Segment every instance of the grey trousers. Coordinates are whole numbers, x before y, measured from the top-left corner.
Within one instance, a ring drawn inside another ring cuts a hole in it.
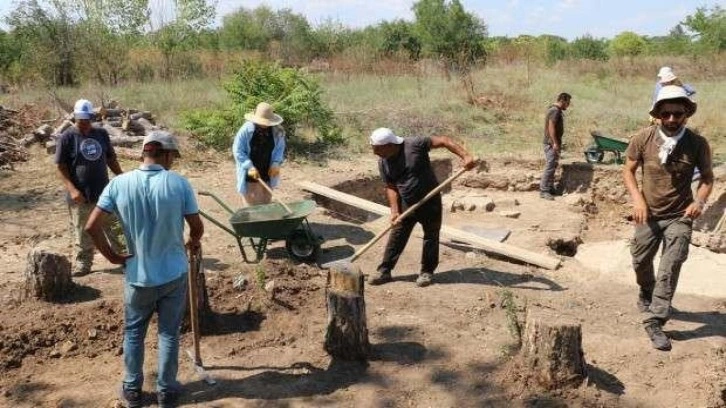
[[[540,186],[540,192],[550,192],[554,187],[554,176],[558,165],[559,159],[559,154],[553,148],[551,144],[544,144],[544,150],[546,163],[544,171],[541,177]]]
[[[671,304],[677,285],[682,265],[687,259],[691,240],[693,219],[685,217],[679,217],[660,220],[650,220],[645,224],[637,225],[631,247],[632,260],[638,284],[643,291],[652,292],[652,301],[648,310],[644,313],[643,322],[646,326],[655,323],[663,324],[670,318]],[[654,258],[659,249],[662,243],[662,253],[656,276],[653,263]]]

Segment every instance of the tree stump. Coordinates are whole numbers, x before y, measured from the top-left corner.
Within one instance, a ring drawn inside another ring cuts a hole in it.
[[[548,389],[555,389],[579,386],[587,375],[587,370],[581,343],[582,337],[580,324],[573,319],[540,310],[529,310],[527,314],[521,355],[524,367],[529,377],[539,385]]]
[[[351,361],[358,360],[366,360],[369,354],[370,346],[368,335],[365,306],[363,277],[360,271],[349,265],[336,265],[329,271],[326,289],[328,320],[324,346],[325,351],[334,358]]]
[[[25,291],[26,297],[31,297],[48,301],[56,301],[60,300],[64,297],[73,289],[73,285],[71,277],[71,265],[66,256],[43,249],[33,248],[28,254],[28,261],[25,274]]]

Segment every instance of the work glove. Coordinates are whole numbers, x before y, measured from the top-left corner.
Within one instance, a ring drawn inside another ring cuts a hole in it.
[[[255,180],[259,179],[259,174],[256,168],[253,167],[248,170],[247,174],[251,179],[255,179]]]
[[[280,167],[278,166],[274,166],[269,168],[268,174],[270,178],[277,177],[280,175]]]

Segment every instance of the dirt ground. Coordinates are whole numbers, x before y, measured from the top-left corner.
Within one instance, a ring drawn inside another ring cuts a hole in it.
[[[414,283],[420,259],[421,239],[412,237],[389,285],[365,288],[372,355],[368,364],[333,362],[322,348],[326,324],[324,271],[314,265],[296,264],[288,259],[283,242],[273,242],[262,265],[245,265],[233,237],[208,222],[203,240],[205,270],[213,315],[205,316],[201,350],[208,373],[219,383],[212,387],[201,381],[183,352],[179,375],[186,388],[180,405],[192,407],[517,407],[723,407],[726,396],[726,298],[677,293],[674,315],[666,327],[675,344],[671,353],[653,350],[638,320],[635,283],[617,279],[590,265],[594,256],[607,264],[607,249],[583,259],[555,254],[548,241],[595,243],[629,238],[631,232],[625,195],[616,166],[566,165],[561,184],[567,194],[553,202],[541,200],[533,189],[541,164],[535,159],[489,159],[489,171],[466,176],[446,195],[445,202],[471,195],[486,195],[497,205],[493,211],[445,211],[446,225],[511,230],[506,243],[563,259],[563,267],[553,271],[517,263],[444,240],[434,286],[418,289]],[[23,299],[23,283],[27,252],[36,245],[70,253],[67,211],[51,159],[37,147],[28,162],[0,172],[0,330],[0,405],[10,407],[115,407],[122,371],[122,273],[97,255],[93,274],[75,278],[76,288],[64,303],[52,304]],[[514,317],[520,325],[527,308],[541,308],[575,319],[582,327],[582,342],[589,375],[585,384],[573,390],[542,390],[522,383],[513,358],[517,341],[511,330]],[[373,157],[362,157],[355,162],[286,164],[280,196],[286,202],[309,197],[295,186],[296,181],[307,180],[330,186],[340,185],[362,197],[380,200]],[[320,263],[348,256],[374,236],[385,220],[322,202],[309,220],[314,231],[325,238]],[[188,177],[197,189],[214,192],[233,207],[240,206],[234,191],[233,164],[221,156],[196,156],[181,162],[178,171]],[[153,322],[147,341],[145,392],[148,406],[154,406],[156,336]],[[366,273],[372,272],[382,256],[382,242],[355,263]],[[200,207],[224,221],[224,211],[208,197],[200,197]],[[274,298],[257,282],[275,280]],[[191,348],[190,335],[183,335],[183,350]],[[243,274],[248,284],[238,289],[234,284]],[[124,160],[124,170],[137,165]],[[553,245],[565,254],[566,245]],[[723,273],[714,265],[711,274]],[[510,296],[515,304],[505,307]]]

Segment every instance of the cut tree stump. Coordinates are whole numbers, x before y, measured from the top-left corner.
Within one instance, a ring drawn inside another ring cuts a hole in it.
[[[28,261],[25,274],[25,291],[26,297],[31,297],[47,301],[57,301],[62,299],[73,289],[73,285],[71,277],[71,266],[70,262],[65,255],[49,251],[45,249],[33,248],[28,254]]]
[[[582,345],[581,325],[571,318],[536,309],[530,309],[527,314],[521,353],[523,368],[530,380],[534,380],[539,385],[547,389],[558,389],[579,386],[586,377],[587,372]]]
[[[325,351],[332,357],[336,359],[351,361],[367,360],[370,350],[366,317],[363,276],[359,271],[342,264],[333,266],[329,271],[326,289],[328,320],[324,346]]]

